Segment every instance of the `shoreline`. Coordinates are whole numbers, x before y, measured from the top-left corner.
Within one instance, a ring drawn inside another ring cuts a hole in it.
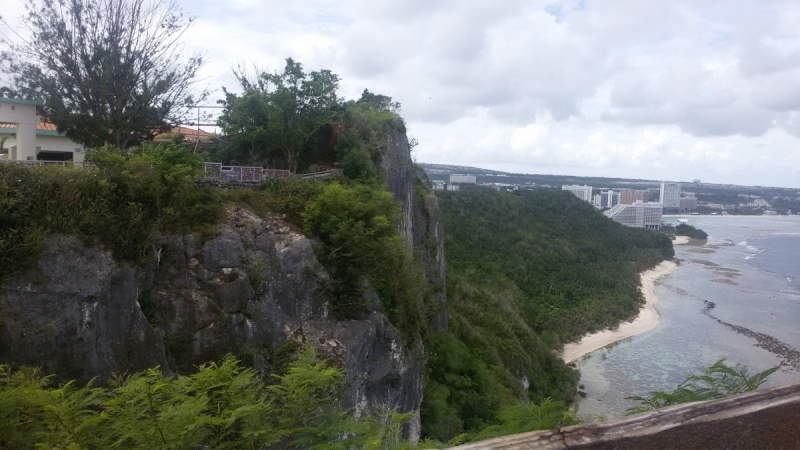
[[[672,244],[675,245],[682,245],[687,244],[690,242],[690,238],[687,236],[675,236],[675,239],[672,240]]]
[[[640,275],[642,290],[646,303],[644,307],[633,321],[621,323],[615,330],[605,330],[584,336],[580,341],[566,344],[561,357],[564,362],[572,362],[587,354],[624,339],[654,329],[660,322],[660,315],[655,306],[658,300],[655,290],[655,282],[661,278],[671,273],[678,267],[674,261],[663,261],[653,269],[644,272]]]

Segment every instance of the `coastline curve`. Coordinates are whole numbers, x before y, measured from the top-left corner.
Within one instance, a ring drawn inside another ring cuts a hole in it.
[[[660,322],[660,315],[655,306],[658,300],[655,290],[655,284],[657,280],[671,273],[678,267],[674,261],[663,261],[653,269],[644,272],[640,275],[642,290],[645,300],[644,307],[633,321],[623,323],[613,330],[605,330],[584,336],[580,341],[566,344],[561,357],[566,362],[572,362],[587,354],[624,339],[654,329]]]

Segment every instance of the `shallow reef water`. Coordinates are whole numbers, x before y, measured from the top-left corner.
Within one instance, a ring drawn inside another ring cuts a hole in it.
[[[800,216],[747,217],[741,216],[690,217],[689,223],[707,232],[710,239],[675,247],[679,267],[656,284],[661,322],[655,329],[593,352],[577,362],[586,396],[576,396],[580,415],[612,418],[622,416],[627,408],[636,405],[626,396],[645,395],[652,390],[672,389],[684,379],[684,373],[725,358],[728,363],[748,365],[751,374],[778,365],[781,369],[768,378],[765,387],[800,382],[800,265]]]

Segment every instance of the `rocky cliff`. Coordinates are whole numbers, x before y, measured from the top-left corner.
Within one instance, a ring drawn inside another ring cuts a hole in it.
[[[406,238],[409,249],[420,255],[425,263],[427,277],[433,287],[433,302],[438,308],[438,313],[432,324],[435,329],[446,329],[448,318],[445,291],[446,262],[444,254],[444,232],[437,199],[431,190],[426,175],[413,163],[407,135],[403,132],[387,130],[388,144],[382,160],[382,171],[384,172],[389,190],[393,193],[395,200],[402,203],[402,214],[398,229],[399,233]]]
[[[312,241],[278,215],[259,216],[242,207],[229,207],[215,237],[203,237],[196,232],[161,237],[153,247],[148,264],[137,266],[113,260],[110,252],[97,243],[85,243],[73,236],[50,235],[37,267],[15,276],[0,289],[0,363],[41,366],[45,372],[58,374],[60,379],[104,382],[109,376],[159,366],[167,373],[189,373],[199,364],[232,353],[264,372],[277,369],[299,344],[312,344],[325,356],[338,361],[346,371],[348,384],[344,403],[358,414],[379,408],[399,407],[400,411],[418,411],[422,400],[423,348],[417,339],[410,349],[380,309],[380,300],[368,285],[364,295],[372,310],[358,320],[341,320],[329,314],[325,284],[331,277],[315,256]],[[424,259],[438,312],[431,325],[441,329],[447,326],[444,284],[443,232],[435,197],[418,188],[405,133],[389,132],[384,164],[388,186],[404,207],[399,229],[410,247]],[[410,438],[419,438],[420,427],[418,414],[407,431]]]

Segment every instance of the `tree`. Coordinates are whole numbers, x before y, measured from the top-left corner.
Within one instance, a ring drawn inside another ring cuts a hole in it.
[[[291,171],[296,172],[302,152],[314,143],[313,138],[321,133],[326,125],[331,125],[339,115],[340,104],[336,93],[340,78],[329,70],[305,72],[300,64],[288,57],[283,73],[259,73],[253,80],[242,71],[233,71],[243,90],[241,96],[225,91],[226,99],[221,103],[225,106],[219,122],[226,134],[237,135],[247,143],[239,150],[249,150],[254,160],[257,152],[266,156],[273,148],[280,151]]]
[[[43,114],[70,138],[91,148],[111,143],[122,149],[136,145],[170,129],[187,111],[187,107],[206,96],[202,92],[196,100],[191,94],[197,71],[203,65],[203,55],[196,53],[184,58],[181,37],[194,20],[180,9],[176,0],[71,0],[49,1],[27,0],[25,14],[19,22],[25,24],[28,34],[7,42],[7,49],[0,53],[1,69],[12,77],[15,95],[44,102]]]
[[[274,119],[270,123],[274,131],[277,145],[283,153],[292,172],[296,172],[300,153],[310,140],[323,126],[331,123],[337,114],[338,99],[336,93],[340,78],[329,70],[314,71],[307,74],[302,70],[302,65],[288,58],[283,74],[270,74],[266,78],[276,86],[272,96],[272,104],[275,109]]]

